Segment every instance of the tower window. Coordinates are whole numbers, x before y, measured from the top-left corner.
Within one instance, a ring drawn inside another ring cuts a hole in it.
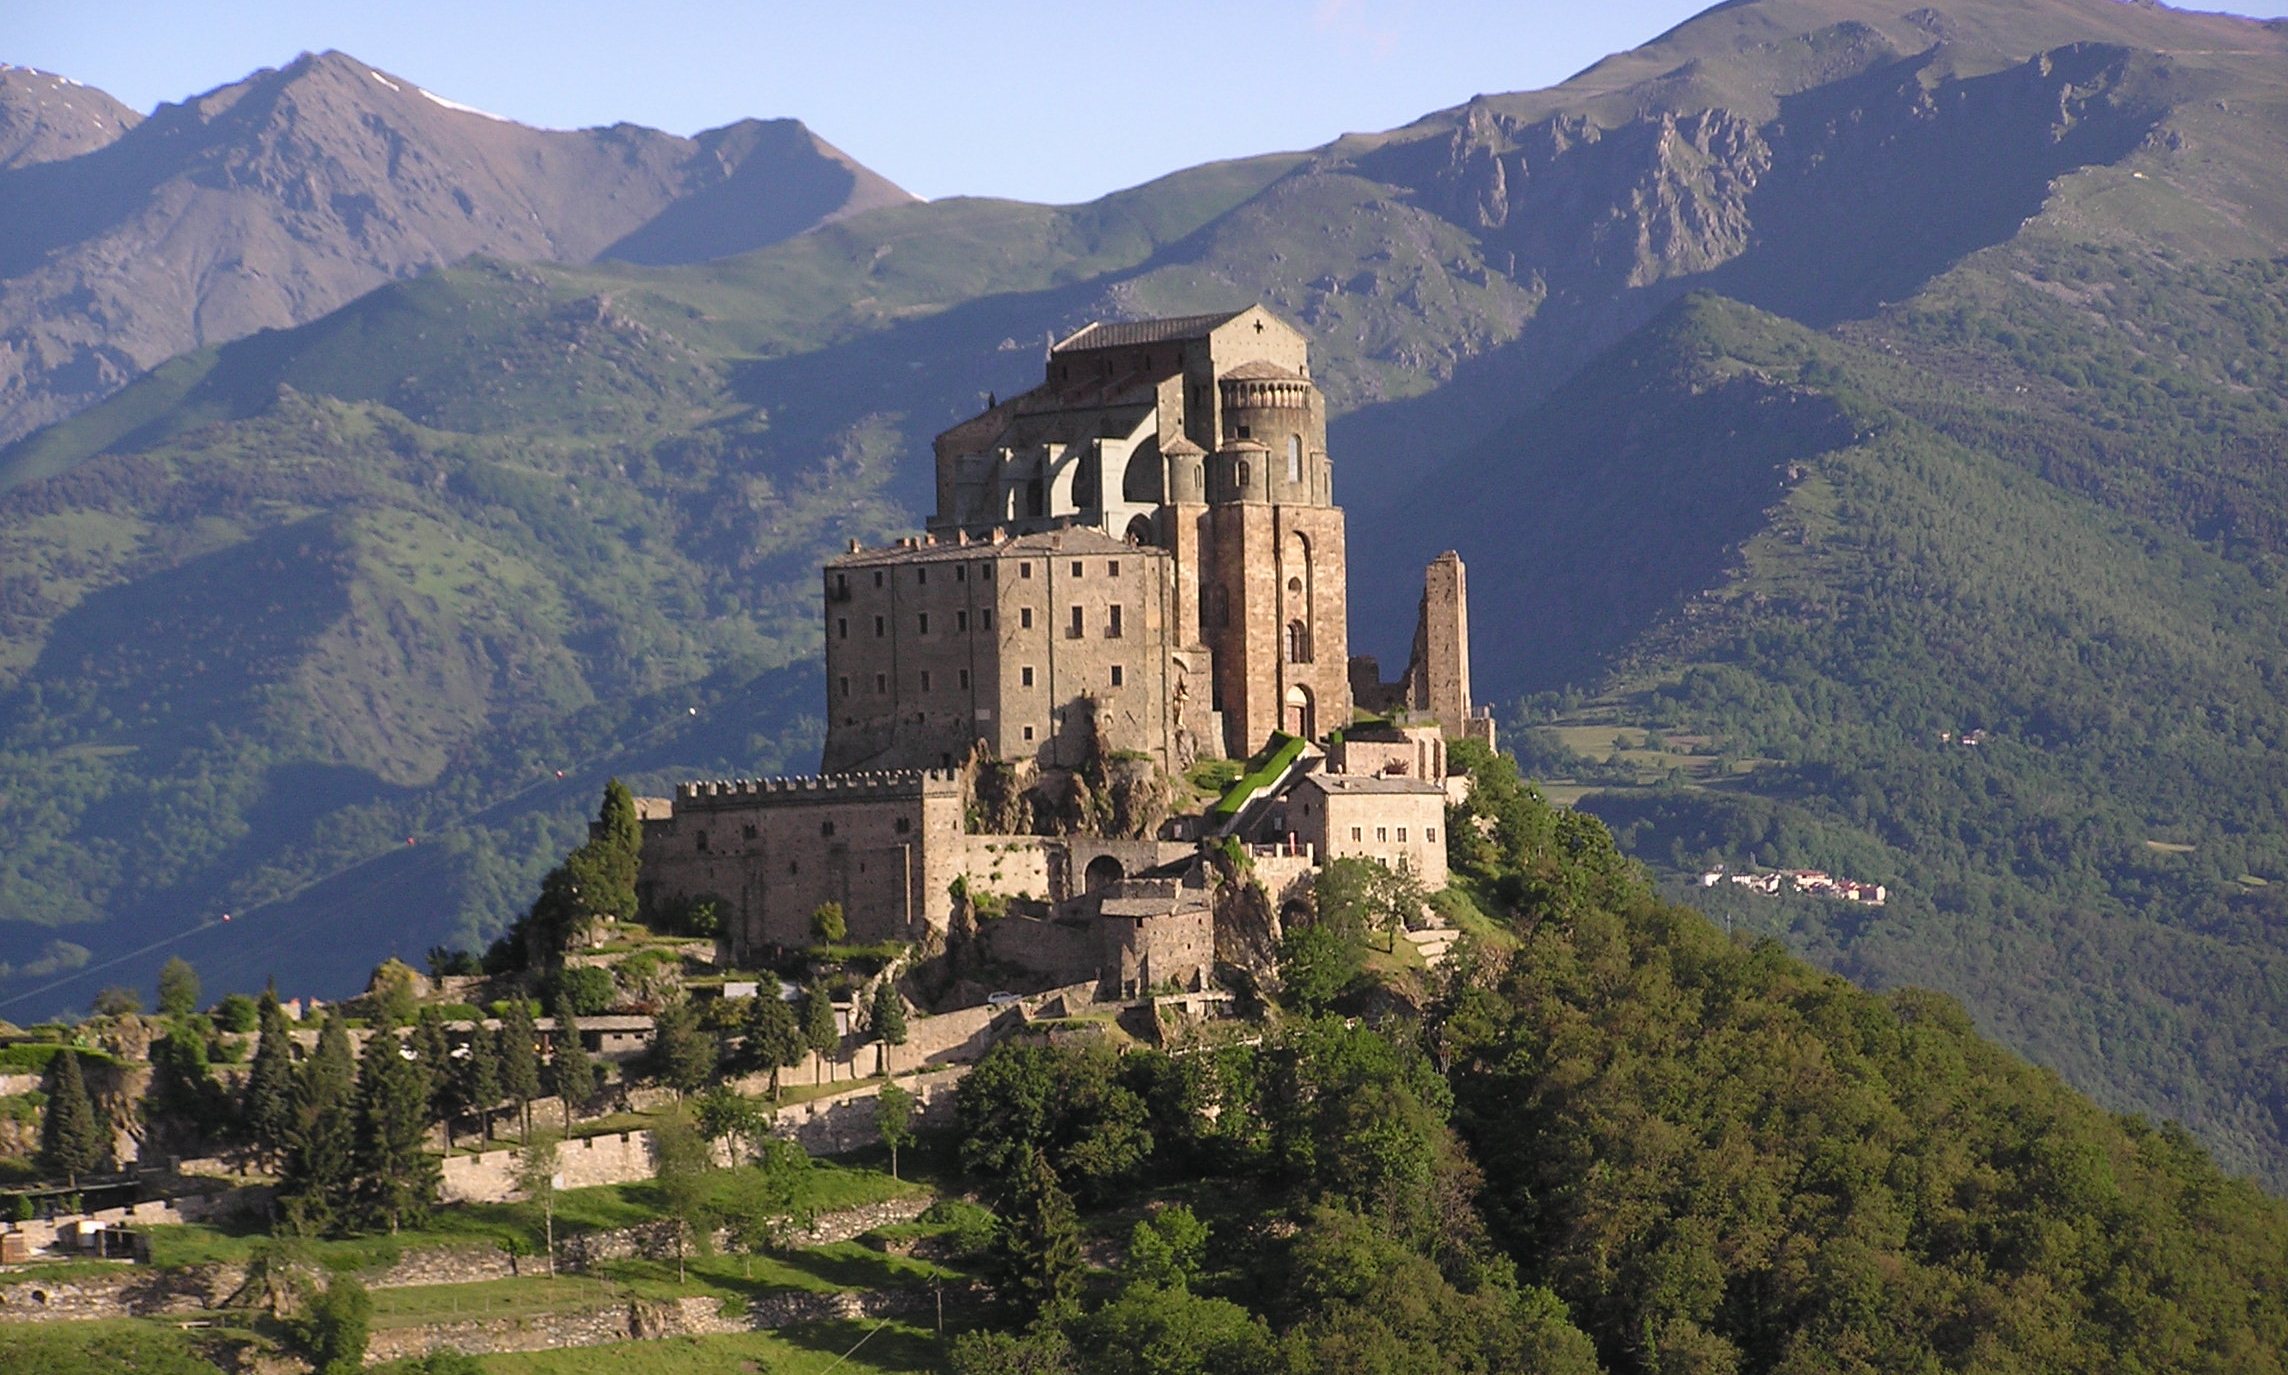
[[[1110,685],[1117,688],[1124,686],[1124,667],[1120,665],[1113,665],[1110,669]]]
[[[1032,576],[1032,567],[1029,561],[1022,561],[1018,564],[1021,579],[1030,579]]]
[[[1024,665],[1021,669],[1021,686],[1028,688],[1034,686],[1034,667]]]
[[[1361,827],[1352,827],[1350,830],[1350,838],[1355,843],[1361,841],[1362,837]]]
[[[958,687],[965,690],[971,687],[971,675],[969,670],[963,669],[958,671]]]
[[[1118,639],[1122,637],[1122,616],[1123,608],[1118,604],[1113,604],[1108,609],[1108,621],[1106,631],[1106,638]]]
[[[1074,560],[1071,566],[1071,576],[1077,579],[1083,577],[1084,566],[1082,561]]]
[[[837,593],[844,596],[848,595],[849,587],[847,575],[839,573],[836,576]]]
[[[703,830],[696,833],[696,849],[700,852],[706,852],[709,848],[709,840],[708,833]]]
[[[887,674],[876,674],[876,691],[878,695],[885,695],[887,692]]]
[[[1033,610],[1029,607],[1020,608],[1020,629],[1032,629],[1033,621]]]
[[[1301,444],[1299,436],[1289,435],[1287,442],[1287,478],[1290,483],[1299,483],[1302,479],[1302,465]]]
[[[989,564],[980,566],[980,576],[982,581],[992,581],[993,567]]]
[[[1084,612],[1082,607],[1076,604],[1070,607],[1070,616],[1068,630],[1068,638],[1080,638],[1083,633]]]
[[[911,818],[901,816],[895,820],[894,827],[895,833],[904,834],[910,833],[912,827]]]
[[[822,838],[832,838],[836,833],[836,823],[831,820],[821,821],[820,828],[820,834]]]
[[[928,613],[920,613],[918,616],[918,630],[920,634],[927,635],[929,632],[929,617]]]
[[[917,585],[926,585],[927,577],[927,568],[916,568],[916,576]]]
[[[1121,568],[1120,561],[1116,559],[1107,561],[1107,572],[1108,576],[1116,578],[1120,576]]]
[[[920,672],[920,687],[923,692],[930,692],[932,685],[932,675],[930,671],[924,670]]]
[[[1028,725],[1022,728],[1022,739],[1027,742],[1032,742],[1035,738],[1035,726]]]
[[[1377,842],[1387,842],[1388,836],[1386,827],[1377,827],[1376,832]]]
[[[875,588],[880,588],[884,586],[884,573],[880,570],[876,570],[873,575]]]
[[[848,639],[848,619],[844,617],[837,617],[837,636],[841,639]]]
[[[1299,664],[1311,662],[1312,658],[1309,632],[1304,622],[1298,619],[1289,623],[1287,630],[1287,662]]]
[[[886,633],[886,618],[878,615],[874,617],[874,627],[877,638],[883,637]]]
[[[979,613],[981,629],[988,631],[992,630],[993,614],[990,609],[982,609]]]
[[[1408,837],[1408,828],[1402,827],[1397,828],[1397,838],[1399,842],[1403,843],[1407,841]]]
[[[962,582],[966,581],[967,565],[955,565],[956,582]]]
[[[838,679],[839,693],[841,697],[847,699],[850,695],[850,679],[846,674]]]
[[[965,611],[956,611],[956,632],[966,632],[968,628],[969,613]]]

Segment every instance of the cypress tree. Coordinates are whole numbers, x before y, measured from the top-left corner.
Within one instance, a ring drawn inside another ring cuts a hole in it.
[[[160,1015],[168,1017],[184,1017],[195,1011],[198,1005],[201,989],[200,981],[192,965],[179,955],[169,958],[159,971],[157,985],[157,1008]]]
[[[438,1122],[443,1129],[447,1151],[452,1148],[451,1042],[441,1011],[432,1005],[421,1009],[409,1044],[416,1055],[414,1063],[421,1075],[424,1095],[424,1110],[429,1120]]]
[[[79,1175],[92,1171],[106,1157],[106,1130],[87,1092],[77,1052],[66,1048],[49,1060],[43,1088],[48,1101],[43,1112],[39,1164],[46,1175],[63,1177],[76,1189]]]
[[[549,1064],[549,1088],[561,1099],[565,1130],[569,1132],[575,1111],[585,1108],[595,1095],[597,1084],[595,1067],[586,1050],[576,1018],[569,1007],[560,1007],[557,1016],[554,1054]]]
[[[336,1206],[354,1181],[357,1124],[354,1117],[356,1062],[342,1017],[329,1013],[320,1031],[316,1049],[297,1078],[292,1139],[280,1191],[291,1227],[305,1235],[331,1229],[343,1222]]]
[[[780,1096],[782,1070],[799,1062],[806,1047],[805,1037],[793,1010],[774,988],[758,994],[749,1011],[745,1035],[746,1064],[756,1069],[767,1069],[771,1076],[771,1095],[775,1102]]]
[[[295,1076],[291,1053],[291,1032],[274,990],[265,990],[258,1009],[259,1038],[240,1100],[241,1126],[248,1143],[275,1169],[281,1165],[292,1140],[294,1117]]]
[[[822,1076],[826,1058],[839,1046],[840,1036],[832,1000],[823,983],[814,982],[805,992],[802,1025],[805,1047],[819,1056],[814,1071],[814,1082]]]
[[[632,793],[616,776],[607,782],[599,814],[599,833],[593,843],[600,847],[605,891],[590,897],[591,911],[610,913],[624,920],[632,920],[637,912],[636,886],[642,839],[641,825]]]
[[[718,1054],[713,1034],[700,1027],[688,1002],[669,1003],[655,1018],[655,1031],[649,1066],[654,1077],[673,1088],[680,1097],[704,1087],[716,1074]]]
[[[419,1221],[435,1199],[441,1170],[436,1159],[426,1150],[427,1094],[424,1076],[408,1046],[386,1031],[374,1037],[359,1065],[356,1094],[355,1162],[357,1193],[368,1220],[396,1233],[403,1221]]]
[[[544,1091],[537,1046],[538,1034],[528,1004],[523,997],[512,998],[499,1032],[501,1088],[505,1096],[517,1104],[520,1124],[520,1140],[528,1138],[531,1130],[530,1103]]]
[[[882,1048],[880,1070],[886,1074],[890,1071],[888,1048],[904,1044],[908,1038],[904,1004],[891,979],[885,976],[876,985],[870,1008],[869,1021],[875,1038]]]
[[[454,1077],[454,1101],[459,1110],[477,1116],[483,1140],[490,1141],[492,1134],[492,1114],[503,1096],[496,1038],[480,1021],[472,1029],[464,1053],[456,1060],[457,1072]]]
[[[1024,1312],[1039,1312],[1074,1298],[1081,1278],[1081,1251],[1076,1209],[1043,1154],[1029,1146],[1024,1150],[1001,1210],[1004,1221],[997,1250],[1003,1277],[1003,1298]]]

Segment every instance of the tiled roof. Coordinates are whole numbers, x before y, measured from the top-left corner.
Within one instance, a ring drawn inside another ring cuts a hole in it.
[[[1300,780],[1301,784],[1314,785],[1329,793],[1379,794],[1444,794],[1442,783],[1406,776],[1362,775],[1312,773]]]

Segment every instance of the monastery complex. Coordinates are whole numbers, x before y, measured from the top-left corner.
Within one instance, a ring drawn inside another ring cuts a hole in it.
[[[1453,552],[1431,563],[1408,668],[1386,684],[1374,659],[1348,654],[1346,541],[1320,395],[1302,334],[1259,306],[1222,314],[1087,326],[1050,347],[1042,384],[953,427],[935,441],[936,511],[923,533],[882,549],[853,546],[822,569],[827,734],[818,777],[691,782],[643,805],[645,903],[713,901],[734,954],[809,944],[814,911],[839,903],[853,941],[986,942],[992,964],[1063,984],[1098,977],[1109,995],[1208,987],[1217,963],[1308,910],[1309,877],[1330,858],[1361,857],[1409,872],[1430,892],[1445,884],[1446,741],[1493,741],[1492,719],[1470,703],[1466,570]],[[1227,932],[1210,860],[1245,854],[1272,908],[1269,931]],[[1250,761],[1231,790],[1204,811],[1177,804],[1186,771],[1217,758]]]

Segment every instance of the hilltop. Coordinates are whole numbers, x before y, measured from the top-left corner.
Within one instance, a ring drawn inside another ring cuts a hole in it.
[[[928,436],[1035,375],[1038,340],[1097,316],[1175,315],[1260,299],[1311,335],[1351,531],[1355,642],[1397,648],[1429,554],[1458,546],[1475,571],[1480,696],[1517,703],[1531,766],[1580,794],[1672,878],[1711,864],[1828,867],[1898,889],[1881,913],[1787,904],[1732,913],[1859,977],[1955,991],[1983,1025],[2118,1106],[2194,1121],[2234,1168],[2288,1179],[2278,1044],[2278,698],[2281,415],[2288,27],[2095,0],[1890,11],[1848,0],[1727,4],[1547,92],[1484,97],[1383,134],[1189,171],[1077,208],[965,199],[877,207],[740,255],[690,266],[481,262],[386,287],[314,323],[178,357],[109,401],[0,453],[5,790],[17,834],[0,891],[39,923],[0,938],[18,965],[105,943],[121,948],[289,893],[191,953],[254,977],[283,951],[303,978],[346,980],[382,952],[334,936],[381,923],[408,949],[499,930],[606,770],[646,782],[808,767],[818,734],[811,561],[840,541],[908,530],[927,501]],[[230,629],[248,596],[277,607],[262,638]]]
[[[0,75],[0,335],[9,342],[0,376],[0,439],[11,439],[91,405],[169,356],[313,319],[384,283],[479,254],[573,263],[609,254],[640,263],[693,262],[760,247],[842,214],[912,199],[792,120],[746,121],[688,139],[630,125],[575,131],[540,131],[473,110],[337,52],[305,56],[137,119],[102,94],[13,67]]]

